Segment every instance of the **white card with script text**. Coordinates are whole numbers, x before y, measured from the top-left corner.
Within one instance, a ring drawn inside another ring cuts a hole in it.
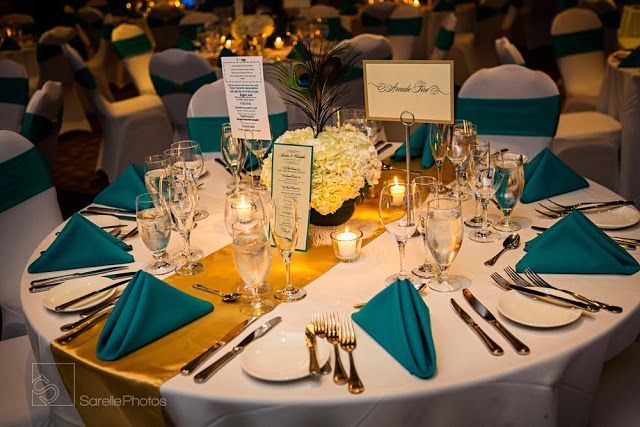
[[[271,135],[265,89],[263,67],[263,61],[261,56],[251,56],[249,57],[221,57],[222,69],[227,105],[232,131],[235,137],[264,140],[271,140]]]
[[[298,214],[298,235],[296,250],[301,251],[307,250],[312,178],[313,146],[308,145],[286,144],[274,143],[273,147],[272,162],[272,199],[278,208],[275,219],[276,229],[282,231],[283,235],[287,235],[293,226],[293,211],[291,207],[295,204]]]
[[[395,121],[400,121],[401,114],[405,111],[412,113],[416,122],[431,123],[454,123],[454,96],[453,61],[432,61],[428,60],[402,61],[363,60],[365,95],[365,103],[367,118],[372,120]]]

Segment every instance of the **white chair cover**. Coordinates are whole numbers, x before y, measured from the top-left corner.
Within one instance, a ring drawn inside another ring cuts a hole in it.
[[[27,73],[25,67],[9,59],[0,59],[0,84],[3,88],[0,92],[0,129],[10,130],[16,132],[20,131],[21,125],[29,94]]]
[[[515,45],[511,44],[507,37],[503,37],[495,40],[495,47],[498,60],[500,64],[510,64],[525,65],[525,61],[520,52]]]
[[[24,136],[40,149],[48,164],[50,169],[54,168],[55,160],[58,148],[58,137],[60,126],[59,119],[62,112],[63,100],[63,88],[61,82],[48,81],[38,90],[33,95],[28,103],[22,124],[21,133]]]
[[[150,70],[151,78],[154,83],[156,91],[161,98],[167,110],[172,122],[174,130],[174,141],[183,140],[188,138],[186,126],[187,108],[194,92],[203,85],[215,81],[216,77],[211,65],[200,55],[179,49],[169,49],[159,53],[154,54],[150,62]]]
[[[552,38],[557,61],[564,83],[566,91],[566,102],[564,108],[564,112],[595,110],[604,75],[605,59],[603,45],[602,25],[597,15],[590,10],[579,8],[569,8],[559,14],[554,18],[551,29]]]
[[[456,108],[456,117],[462,119],[468,119],[478,125],[478,135],[492,143],[492,151],[507,148],[511,151],[522,153],[531,158],[543,149],[549,146],[553,138],[558,117],[559,93],[557,86],[549,76],[542,72],[515,65],[501,65],[496,67],[477,71],[464,83],[460,90]],[[504,130],[495,131],[503,126]],[[494,102],[496,106],[487,105]],[[462,108],[463,103],[467,108]]]
[[[137,25],[127,24],[121,24],[112,31],[112,41],[117,54],[123,62],[131,79],[141,95],[144,94],[156,94],[149,76],[149,64],[153,50],[151,42],[143,29]]]
[[[114,179],[127,167],[134,162],[142,163],[145,157],[154,154],[162,153],[172,143],[172,133],[170,121],[159,97],[155,95],[143,95],[112,103],[107,102],[102,96],[98,90],[92,75],[77,52],[68,46],[64,46],[64,51],[78,83],[85,89],[97,112],[102,124],[103,136],[100,155],[98,161],[98,168],[104,171],[110,179]]]
[[[178,37],[178,24],[184,14],[180,8],[176,7],[172,4],[160,4],[151,9],[147,15],[147,23],[152,33],[156,43],[156,51],[164,51],[174,45]]]
[[[308,18],[322,18],[339,17],[340,15],[338,10],[334,7],[322,4],[318,4],[310,7],[306,10],[300,12],[300,14]]]
[[[2,337],[6,339],[15,336],[24,335],[26,332],[20,300],[20,283],[25,266],[35,248],[50,232],[62,222],[62,216],[59,208],[55,189],[51,181],[46,163],[30,141],[16,133],[6,130],[0,130],[0,169],[13,159],[20,162],[18,170],[26,173],[23,180],[18,179],[14,173],[11,180],[6,176],[0,176],[5,184],[13,184],[8,189],[15,195],[10,199],[18,203],[7,206],[6,210],[0,211],[0,234],[4,242],[12,243],[0,246],[0,266],[3,273],[0,279],[0,303],[2,310]],[[24,192],[25,188],[20,186],[21,181],[26,185],[28,181],[32,184],[39,183],[34,191]],[[27,152],[34,156],[27,159],[17,157]],[[3,205],[8,196],[3,194]],[[28,160],[23,165],[22,160]]]
[[[448,12],[443,19],[434,47],[429,59],[434,60],[443,60],[447,57],[456,37],[458,37],[455,32],[457,23],[457,18],[454,12]],[[463,38],[465,33],[460,33]],[[467,38],[471,41],[472,41],[472,38]],[[454,71],[455,73],[455,66]]]
[[[64,95],[63,119],[60,134],[63,134],[70,131],[91,131],[91,127],[87,119],[79,96],[76,90],[72,73],[62,52],[62,46],[70,41],[76,35],[76,31],[70,27],[57,26],[41,35],[38,48],[39,54],[40,82],[38,87],[42,87],[47,80],[62,82]]]
[[[89,6],[80,7],[76,12],[76,17],[78,21],[78,25],[86,35],[90,43],[90,45],[95,52],[98,48],[101,40],[102,26],[104,19],[103,13],[97,8]]]
[[[577,6],[591,10],[597,14],[603,26],[604,38],[604,49],[606,56],[618,49],[617,31],[620,24],[620,13],[617,5],[614,0],[580,0]]]
[[[363,7],[360,15],[362,31],[364,33],[377,34],[382,35],[386,34],[386,22],[396,5],[394,2],[387,1],[383,2],[376,2],[372,4],[368,4]]]
[[[387,22],[387,36],[392,46],[394,60],[408,60],[416,57],[417,44],[423,31],[423,18],[420,9],[412,6],[404,5],[398,5],[392,12]]]

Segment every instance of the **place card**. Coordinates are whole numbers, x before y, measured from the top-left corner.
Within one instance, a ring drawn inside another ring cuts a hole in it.
[[[271,135],[265,89],[263,67],[263,61],[261,56],[252,56],[248,57],[222,57],[221,61],[227,106],[233,134],[239,138],[245,138],[263,140],[271,140]]]
[[[310,208],[313,150],[313,146],[306,145],[274,143],[273,147],[272,162],[272,183],[271,194],[276,205],[285,207],[278,210],[276,220],[276,227],[282,228],[286,233],[286,229],[293,226],[292,205],[296,205],[299,218],[296,251],[307,251]]]
[[[454,84],[453,61],[449,60],[445,61],[425,60],[403,61],[363,60],[365,95],[365,106],[367,119],[387,121],[401,121],[400,117],[403,112],[407,111],[413,114],[416,122],[427,123],[443,123],[452,124],[454,120]]]

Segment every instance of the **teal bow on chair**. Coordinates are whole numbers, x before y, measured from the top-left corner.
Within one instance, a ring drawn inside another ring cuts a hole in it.
[[[178,83],[161,77],[154,74],[150,75],[153,84],[158,96],[163,96],[176,93],[182,93],[193,94],[202,86],[214,82],[217,78],[214,72],[211,72],[203,75],[191,80],[182,83]]]
[[[40,193],[54,186],[50,175],[48,166],[40,151],[34,147],[17,156],[0,163],[0,212],[3,212]]]

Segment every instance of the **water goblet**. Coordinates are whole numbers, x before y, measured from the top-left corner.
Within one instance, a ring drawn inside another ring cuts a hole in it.
[[[192,175],[197,184],[197,182],[202,174],[204,167],[204,159],[201,147],[198,142],[190,140],[184,140],[182,141],[178,141],[171,144],[171,149],[176,150],[180,153],[179,156],[184,159],[184,163],[187,169]],[[208,217],[209,213],[205,209],[196,210],[195,218],[196,222],[202,220]]]
[[[428,257],[430,253],[427,244],[426,221],[428,202],[437,196],[437,179],[430,176],[420,176],[412,179],[412,186],[416,189],[418,221],[417,228],[423,239],[423,246],[427,255],[423,264],[417,268],[412,270],[412,274],[421,278],[429,278],[436,277],[439,273],[439,267],[434,263],[429,262]]]
[[[472,192],[475,200],[474,205],[474,215],[470,218],[464,220],[464,225],[473,228],[482,228],[485,220],[486,220],[487,224],[491,226],[491,221],[486,218],[483,218],[481,207],[481,201],[479,196],[474,190],[470,179],[467,179],[467,184],[471,185]],[[489,152],[490,148],[489,141],[479,140],[477,140],[471,145],[468,159],[465,163],[465,169],[470,170],[471,165],[469,161],[474,154],[484,154],[485,151]],[[469,177],[471,173],[466,172],[465,176]]]
[[[482,207],[481,224],[481,228],[468,234],[468,237],[474,241],[484,243],[492,242],[501,239],[500,235],[489,230],[489,224],[487,218],[488,203],[493,196],[496,190],[496,162],[491,156],[489,142],[479,140],[472,148],[468,160],[468,165],[467,170],[468,182],[477,200],[479,200]]]
[[[503,214],[503,218],[492,226],[497,230],[507,232],[514,232],[520,230],[521,226],[518,222],[512,221],[510,218],[514,208],[519,200],[524,189],[525,181],[523,166],[523,155],[518,153],[508,152],[501,152],[498,156],[495,177],[495,196],[501,209]]]
[[[164,256],[171,234],[171,218],[169,213],[160,201],[160,195],[157,193],[144,193],[136,197],[136,219],[139,232],[145,245],[152,253],[154,257],[154,262],[144,267],[144,271],[156,275],[160,275],[168,273],[175,269],[175,265],[165,260]]]
[[[248,149],[257,159],[259,164],[257,169],[262,170],[264,158],[272,143],[272,139],[262,140],[253,138],[253,133],[248,131],[243,141]],[[260,182],[260,176],[259,172],[256,179],[254,172],[256,172],[252,169],[253,188],[260,191],[267,191],[268,189],[265,185]]]
[[[471,145],[475,140],[477,136],[476,126],[472,123],[466,120],[457,120],[453,127],[452,134],[447,146],[446,155],[454,165],[456,176],[451,188],[450,196],[459,200],[466,200],[470,197],[469,193],[465,191],[465,187],[461,182],[461,177],[463,170],[463,164],[467,159]]]
[[[164,155],[153,155],[145,158],[144,163],[144,172],[145,170],[144,178],[145,186],[149,193],[159,193],[159,182],[166,173],[166,159]]]
[[[444,124],[431,124],[429,127],[429,143],[432,155],[436,164],[437,170],[437,186],[436,197],[445,192],[445,190],[442,184],[442,170],[444,161],[446,154],[446,148],[451,137],[451,126]]]
[[[228,194],[232,192],[239,192],[241,189],[240,174],[245,164],[247,156],[247,150],[245,144],[237,138],[233,137],[230,124],[222,124],[221,135],[221,150],[223,159],[229,171],[233,174],[234,180],[232,190]]]

